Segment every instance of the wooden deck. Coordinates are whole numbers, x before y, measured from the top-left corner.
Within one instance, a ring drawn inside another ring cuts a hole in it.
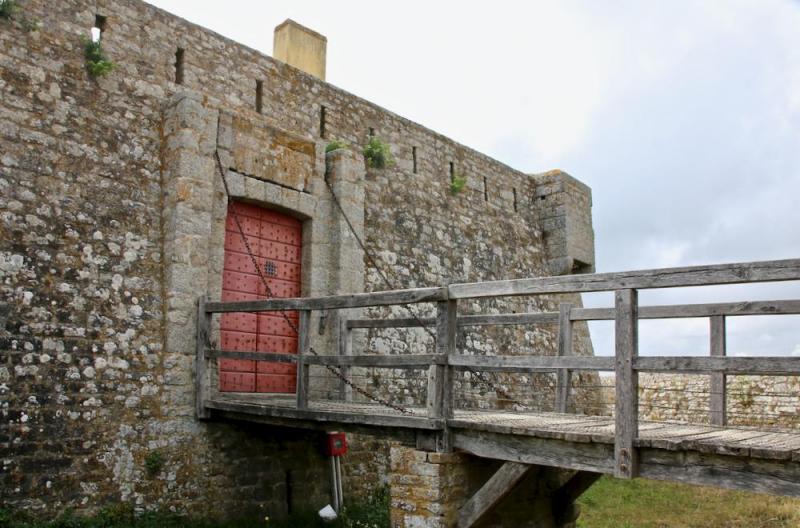
[[[640,453],[639,475],[651,478],[800,497],[800,432],[771,431],[753,428],[641,421],[635,444]],[[572,414],[455,410],[453,418],[445,421],[451,432],[453,447],[482,457],[607,474],[614,474],[615,418]],[[235,393],[217,394],[206,406],[220,417],[303,428],[362,432],[407,439],[415,438],[401,433],[433,431],[443,427],[445,422],[428,418],[424,407],[410,407],[407,415],[376,404],[329,401],[310,401],[307,410],[296,410],[294,397]]]
[[[800,432],[728,426],[726,404],[726,375],[800,375],[800,357],[727,357],[725,342],[725,318],[746,315],[800,314],[800,300],[639,307],[637,289],[641,289],[800,280],[800,259],[789,260],[506,281],[314,298],[218,303],[199,302],[196,368],[197,416],[202,419],[235,419],[288,427],[352,431],[381,435],[422,448],[440,451],[460,450],[485,458],[633,478],[637,476],[800,497]],[[460,410],[453,387],[453,373],[466,370],[472,372],[557,373],[554,409],[568,410],[572,371],[615,371],[614,417],[551,413]],[[352,367],[424,370],[427,387],[426,405],[401,409],[375,403],[356,403],[345,380],[341,380],[337,401],[311,399],[309,370],[315,364],[345,376]],[[298,355],[215,350],[211,343],[211,318],[215,313],[280,311],[299,310],[299,351]],[[710,376],[709,425],[639,421],[638,372],[687,373]],[[558,356],[463,355],[456,348],[457,329],[467,326],[558,323]],[[297,394],[282,396],[217,392],[213,374],[216,359],[227,358],[298,363]],[[710,322],[709,357],[638,357],[638,323],[640,319],[706,317]],[[458,315],[459,300],[489,297],[550,295],[591,291],[615,291],[615,307],[586,309],[562,303],[558,312],[478,315]],[[432,319],[338,319],[338,350],[317,352],[310,345],[312,311],[400,305],[435,302],[438,316]],[[379,328],[435,327],[435,354],[382,355],[353,353],[352,332]],[[615,357],[574,357],[571,330],[575,321],[613,320],[615,324]]]

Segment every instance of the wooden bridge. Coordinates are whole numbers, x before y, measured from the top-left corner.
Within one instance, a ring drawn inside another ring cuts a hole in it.
[[[408,440],[423,448],[439,451],[461,450],[481,457],[631,478],[636,476],[800,497],[800,432],[726,425],[726,375],[800,375],[800,357],[728,357],[725,348],[725,318],[746,315],[800,314],[800,300],[659,306],[638,306],[638,290],[800,280],[800,259],[511,280],[337,296],[223,303],[200,300],[197,347],[197,415],[202,418],[224,418],[303,428],[349,430]],[[471,372],[530,373],[556,373],[555,412],[461,409],[454,400],[453,373],[466,370]],[[353,396],[344,381],[334,398],[311,398],[309,371],[314,364],[339,369],[345,376],[352,367],[422,370],[427,373],[427,398],[417,406],[391,407]],[[213,313],[299,311],[299,354],[271,354],[215,350],[210,344]],[[707,374],[711,379],[709,419],[705,424],[642,421],[639,417],[638,372]],[[456,348],[456,334],[460,327],[494,325],[530,325],[559,324],[558,356],[464,355]],[[219,393],[213,380],[217,358],[250,359],[297,363],[298,378],[295,395]],[[710,318],[710,355],[688,357],[650,357],[638,355],[638,323],[640,319],[698,318]],[[436,318],[342,319],[337,354],[320,355],[309,348],[311,312],[411,304],[436,303]],[[561,303],[559,312],[459,315],[459,303],[469,299],[570,294],[588,292],[615,292],[613,308],[579,308]],[[391,355],[354,354],[351,336],[358,329],[423,327],[435,329],[435,353]],[[615,401],[612,416],[567,414],[571,374],[582,371],[614,371]],[[574,356],[572,352],[574,322],[598,320],[615,321],[615,357]]]

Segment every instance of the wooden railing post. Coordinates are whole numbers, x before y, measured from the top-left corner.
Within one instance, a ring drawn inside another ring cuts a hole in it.
[[[207,351],[210,345],[211,314],[206,311],[206,297],[202,296],[198,298],[197,311],[195,373],[195,383],[196,415],[198,419],[206,419],[210,417],[209,410],[206,408],[205,403],[209,396],[210,386]]]
[[[712,425],[723,426],[727,424],[726,409],[726,375],[721,372],[715,372],[711,374],[710,385],[710,422]],[[710,319],[710,355],[713,357],[722,357],[726,356],[726,321],[725,316],[712,316]]]
[[[615,421],[615,464],[614,475],[619,478],[634,478],[638,472],[638,456],[634,445],[638,432],[638,373],[633,367],[633,362],[638,354],[638,293],[633,288],[615,291],[615,364],[616,386]]]
[[[296,406],[298,410],[304,410],[308,408],[309,378],[309,365],[305,362],[305,358],[308,354],[310,350],[310,328],[311,310],[301,310],[299,313],[298,336],[297,380],[296,385]]]
[[[342,356],[348,356],[352,355],[352,346],[353,342],[352,335],[352,329],[348,327],[349,314],[347,310],[341,310],[339,317],[339,340],[338,353]],[[340,401],[347,402],[352,401],[352,388],[345,383],[343,379],[339,381],[339,397]],[[339,370],[344,377],[348,377],[350,368],[342,365]]]
[[[571,316],[572,304],[568,303],[562,303],[559,307],[559,327],[558,356],[572,356],[573,338],[573,324],[570,318]],[[568,408],[571,379],[571,371],[568,369],[559,369],[557,372],[556,395],[555,410],[560,413],[566,413]]]
[[[447,364],[429,366],[428,382],[427,407],[429,418],[446,419],[452,418],[453,414],[452,368]],[[441,301],[437,303],[436,332],[436,353],[440,355],[449,356],[455,353],[457,322],[457,301]],[[450,449],[449,436],[445,427],[442,436],[442,442],[437,442],[437,448],[446,451]]]

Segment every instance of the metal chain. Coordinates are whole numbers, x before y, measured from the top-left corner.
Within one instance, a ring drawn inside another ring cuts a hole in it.
[[[372,255],[354,228],[348,216],[345,212],[330,182],[325,178],[325,182],[339,211],[345,220],[347,225],[367,259],[371,267],[377,272],[384,282],[389,290],[397,289],[395,286],[377,264]],[[529,407],[513,398],[503,389],[497,386],[482,373],[466,366],[466,370],[478,378],[478,379],[502,398],[507,400],[525,410],[529,409]],[[435,340],[436,336],[423,322],[417,313],[411,309],[411,305],[400,305],[406,309],[415,321]]]
[[[367,391],[357,386],[342,373],[340,367],[334,367],[330,365],[323,365],[326,369],[358,393],[371,400],[403,414],[414,414],[411,410],[391,402]],[[276,298],[269,285],[267,280],[258,264],[240,221],[235,207],[230,209],[238,231],[242,239],[248,255],[259,277],[265,288],[267,298]],[[218,151],[215,151],[215,158],[218,170],[222,180],[225,193],[229,203],[231,198],[227,181]],[[287,315],[285,311],[280,311],[282,317],[294,332],[299,336],[299,329]],[[309,350],[315,357],[320,355],[313,347],[309,346]]]

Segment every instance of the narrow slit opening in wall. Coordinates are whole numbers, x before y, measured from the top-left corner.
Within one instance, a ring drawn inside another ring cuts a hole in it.
[[[293,514],[292,502],[293,504],[293,482],[292,473],[290,469],[285,472],[285,480],[286,502],[286,506],[287,514]]]
[[[513,209],[516,213],[518,210],[518,205],[517,192],[516,188],[512,188],[513,194]]]
[[[483,178],[483,191],[484,201],[488,202],[488,183],[487,178],[485,175]]]
[[[184,80],[184,48],[177,48],[175,55],[175,84],[183,84]]]
[[[374,136],[375,135],[375,131],[373,127],[370,127],[369,130],[369,136],[370,138]]]
[[[320,109],[320,116],[319,133],[321,138],[326,138],[326,117],[327,109],[323,104]]]
[[[417,159],[417,147],[413,145],[412,149],[412,153],[413,171],[414,174],[417,174],[418,170]]]
[[[95,43],[100,42],[102,35],[106,28],[107,20],[105,16],[99,15],[95,15],[95,20],[94,25],[91,29],[91,41]]]
[[[256,83],[255,105],[255,109],[258,114],[263,112],[263,80],[257,80]]]
[[[451,184],[455,179],[455,166],[454,162],[450,161],[449,164],[449,172]]]

